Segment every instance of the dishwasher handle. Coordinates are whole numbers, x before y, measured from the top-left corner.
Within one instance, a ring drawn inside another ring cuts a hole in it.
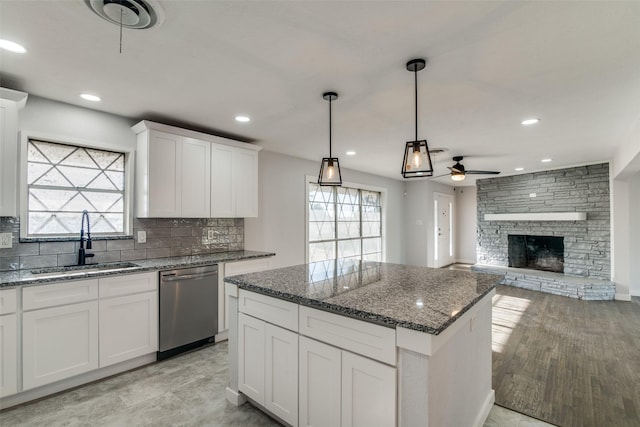
[[[193,274],[187,275],[162,275],[162,282],[168,282],[182,280],[186,280],[197,279],[211,276],[218,275],[218,271],[212,271],[214,272],[200,273]]]

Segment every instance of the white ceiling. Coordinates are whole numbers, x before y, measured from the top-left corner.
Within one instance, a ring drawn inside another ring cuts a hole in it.
[[[24,55],[0,51],[0,84],[35,95],[138,119],[148,119],[239,136],[271,150],[318,161],[328,154],[328,103],[321,98],[324,91],[336,90],[340,98],[333,103],[333,150],[344,167],[399,179],[405,141],[414,139],[413,75],[404,68],[408,59],[427,57],[427,68],[419,73],[419,139],[427,139],[431,148],[447,148],[447,153],[435,156],[436,174],[446,174],[453,155],[464,155],[466,169],[497,170],[510,175],[516,166],[525,167],[525,172],[608,160],[640,116],[640,2],[390,1],[158,1],[166,20],[153,30],[124,30],[123,53],[119,54],[119,29],[92,13],[82,0],[48,1],[0,1],[0,38],[10,39],[28,48]],[[104,101],[95,105],[77,97],[82,92],[98,93]],[[234,116],[243,112],[253,119],[248,125],[234,122]],[[524,127],[519,122],[532,116],[543,119],[538,125]],[[539,161],[547,156],[554,160],[546,166]],[[357,156],[347,157],[346,150],[356,150]],[[438,180],[451,184],[447,176]]]

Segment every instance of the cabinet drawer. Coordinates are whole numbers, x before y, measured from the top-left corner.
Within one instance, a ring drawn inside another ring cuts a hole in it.
[[[29,310],[57,306],[86,301],[94,300],[98,298],[98,279],[92,279],[90,280],[84,280],[29,287],[23,288],[23,310]]]
[[[240,289],[239,294],[239,311],[265,321],[285,328],[294,331],[298,332],[298,305],[293,303]]]
[[[271,260],[270,258],[260,258],[258,259],[254,259],[242,261],[235,262],[225,263],[225,277],[262,271],[266,270],[270,268]]]
[[[302,306],[299,309],[299,322],[300,334],[310,337],[388,364],[396,366],[395,329],[385,327]]]
[[[151,272],[153,273],[133,274],[129,275],[100,278],[99,283],[99,294],[100,298],[118,296],[153,291],[157,291],[158,281],[158,272]]]
[[[17,308],[16,298],[17,294],[17,290],[14,288],[8,289],[0,291],[0,315],[10,314],[16,312]]]

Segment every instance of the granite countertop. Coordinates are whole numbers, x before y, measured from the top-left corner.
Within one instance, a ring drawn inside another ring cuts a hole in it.
[[[210,254],[140,260],[124,263],[107,263],[98,265],[105,266],[113,265],[113,269],[105,271],[88,271],[83,274],[73,274],[65,275],[64,272],[56,273],[61,267],[10,271],[0,272],[0,288],[12,287],[22,285],[34,285],[72,280],[134,273],[158,270],[166,270],[214,264],[274,256],[276,253],[243,250]],[[85,269],[91,270],[96,265],[88,264],[80,269],[70,267],[68,273],[76,273]],[[52,271],[51,276],[46,271]],[[40,274],[33,274],[34,270]]]
[[[503,277],[499,275],[375,262],[351,262],[339,261],[337,267],[335,261],[327,261],[277,269],[225,278],[226,282],[234,284],[240,288],[327,311],[392,328],[397,326],[437,335],[445,329],[495,287]]]

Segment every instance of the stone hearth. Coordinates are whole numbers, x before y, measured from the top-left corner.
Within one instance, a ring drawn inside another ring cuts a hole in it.
[[[615,300],[615,284],[610,281],[594,278],[571,276],[565,274],[552,272],[526,269],[477,264],[471,267],[473,271],[504,275],[501,284],[554,294],[578,299],[589,300]]]

